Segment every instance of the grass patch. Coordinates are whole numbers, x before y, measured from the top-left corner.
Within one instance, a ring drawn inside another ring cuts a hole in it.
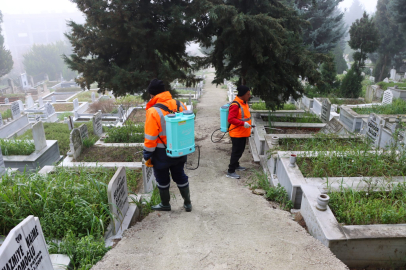
[[[111,219],[107,196],[107,186],[116,170],[99,167],[90,169],[80,167],[78,171],[61,168],[57,168],[55,172],[44,175],[20,173],[13,175],[4,175],[0,184],[0,214],[2,218],[0,224],[0,234],[5,235],[14,227],[30,214],[39,217],[46,240],[51,246],[50,252],[67,254],[73,261],[74,269],[90,269],[91,265],[99,261],[108,249],[104,248],[103,235]],[[127,176],[129,192],[133,193],[137,191],[142,174],[140,170],[136,171],[127,170]],[[50,241],[55,239],[63,239],[59,246]]]
[[[46,83],[47,87],[52,87],[59,83],[60,82],[54,81],[47,81]]]
[[[394,186],[388,191],[383,188],[378,192],[374,192],[367,189],[359,191],[349,188],[341,187],[339,192],[329,192],[330,199],[329,206],[333,212],[338,222],[348,225],[390,224],[395,224],[406,223],[406,183],[401,183]]]
[[[60,112],[73,111],[74,108],[72,103],[62,103],[56,104],[54,103],[53,105],[55,109],[55,111]]]
[[[406,102],[402,99],[394,99],[392,103],[393,104],[377,105],[373,105],[372,107],[366,108],[352,108],[353,110],[359,114],[368,114],[372,113],[381,114],[406,114]]]
[[[84,91],[78,94],[74,97],[69,99],[69,102],[73,102],[73,100],[77,98],[79,102],[92,102],[91,96],[92,92],[94,92],[96,96],[97,93],[95,91]]]
[[[70,141],[70,131],[67,124],[63,123],[43,123],[45,132],[46,140],[57,140],[61,155],[65,155],[70,149],[69,145]],[[88,133],[90,138],[98,138],[93,132],[93,127],[92,122],[86,122],[88,129]],[[17,138],[20,139],[27,139],[31,140],[33,139],[31,130],[29,130],[22,135]],[[74,127],[77,128],[84,123],[74,123]]]
[[[300,117],[286,116],[277,116],[272,114],[272,112],[269,112],[268,115],[263,117],[264,120],[269,122],[269,125],[272,126],[270,122],[282,122],[301,123],[322,123],[322,121],[315,115],[310,113],[306,113],[302,114],[301,115]]]
[[[11,109],[7,109],[7,110],[1,113],[2,117],[2,119],[5,119],[12,118],[12,116]]]
[[[342,105],[350,105],[365,104],[365,101],[361,99],[341,99],[333,97],[329,99],[331,103],[331,104]]]
[[[73,116],[74,114],[70,112],[66,112],[62,113],[57,115],[59,116],[57,116],[59,121],[63,121],[65,117]]]
[[[251,105],[251,108],[254,110],[269,110],[269,108],[267,107],[265,102],[256,102]],[[280,110],[296,110],[296,106],[293,104],[284,104],[282,109],[277,109]]]
[[[17,155],[28,155],[32,154],[35,150],[35,145],[33,141],[27,140],[10,140],[0,139],[0,144],[2,153],[4,156]]]
[[[141,162],[143,157],[142,151],[144,147],[94,147],[94,146],[83,150],[81,154],[75,161],[78,162]]]
[[[269,184],[267,176],[264,172],[260,172],[256,171],[255,172],[250,178],[252,182],[249,185],[251,189],[255,189],[259,188],[264,190],[266,192],[265,196],[267,200],[272,201],[279,203],[281,208],[288,211],[293,208],[293,204],[291,200],[290,201],[286,190],[279,183],[277,187],[273,187]]]
[[[383,82],[378,82],[377,84],[382,90],[386,90],[390,87],[394,87],[396,84],[398,87],[399,88],[406,88],[406,83],[399,83],[391,82],[387,83],[382,81]]]
[[[115,104],[117,105],[121,105],[127,110],[131,107],[137,107],[146,102],[140,97],[142,96],[131,95],[127,95],[125,96],[116,98]]]
[[[133,110],[128,118],[127,117],[126,124],[134,123],[136,124],[145,123],[146,119],[146,110],[144,109],[137,109]]]
[[[341,138],[334,134],[327,134],[317,133],[319,134],[314,134],[312,138],[305,138],[301,139],[291,138],[279,138],[279,146],[271,151],[348,151],[357,147],[367,148],[371,146],[370,142],[358,137],[348,138]]]
[[[114,127],[110,128],[105,132],[107,132],[107,136],[105,140],[106,143],[143,143],[144,141],[144,125],[137,125],[130,123],[119,127]]]
[[[66,88],[61,88],[55,89],[55,92],[77,92],[82,91],[84,90],[79,87],[68,87]]]
[[[328,155],[322,152],[316,157],[297,157],[297,163],[304,177],[358,177],[362,176],[367,177],[406,176],[406,168],[405,164],[406,160],[406,154],[396,155],[389,151],[380,154],[379,151],[367,152],[369,149],[365,146],[359,146],[356,150],[349,151],[344,153],[339,152]]]

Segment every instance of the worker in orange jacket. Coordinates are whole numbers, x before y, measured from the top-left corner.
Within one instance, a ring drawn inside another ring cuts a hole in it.
[[[171,211],[169,187],[170,189],[170,174],[177,185],[184,200],[184,207],[187,212],[192,211],[192,205],[190,199],[190,195],[188,177],[184,172],[184,165],[187,160],[187,156],[175,158],[166,155],[166,146],[167,144],[165,115],[171,113],[184,111],[186,108],[184,104],[178,101],[174,100],[169,92],[165,90],[165,85],[161,80],[153,79],[150,83],[148,90],[151,98],[146,107],[146,111],[145,134],[143,156],[145,161],[151,160],[155,177],[160,194],[161,199],[161,203],[152,207],[153,210],[162,211]]]
[[[236,171],[243,171],[247,169],[239,165],[239,161],[245,149],[247,139],[251,134],[251,116],[249,108],[248,102],[251,96],[250,89],[246,86],[241,86],[237,87],[238,95],[230,105],[229,110],[228,122],[230,123],[229,134],[231,138],[232,144],[232,150],[229,167],[226,176],[230,178],[239,179],[241,176],[237,174]]]

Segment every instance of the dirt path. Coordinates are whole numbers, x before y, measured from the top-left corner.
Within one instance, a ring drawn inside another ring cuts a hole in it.
[[[219,127],[219,107],[226,103],[226,90],[210,85],[214,74],[209,74],[206,80],[205,92],[198,106],[196,125],[197,138],[205,138],[197,143],[202,145],[200,169],[186,172],[189,176],[193,209],[192,213],[186,213],[182,208],[182,199],[173,181],[171,190],[177,198],[171,200],[172,212],[154,212],[126,232],[124,237],[93,269],[121,269],[125,270],[142,269],[304,269],[346,269],[345,265],[340,261],[324,246],[307,233],[302,227],[292,220],[289,213],[272,207],[264,198],[252,194],[244,183],[244,179],[238,180],[226,178],[225,174],[229,159],[231,144],[213,144],[210,140],[211,132]],[[246,150],[242,159],[242,166],[259,169],[256,165],[252,165],[250,153]],[[246,172],[243,177],[249,177]]]

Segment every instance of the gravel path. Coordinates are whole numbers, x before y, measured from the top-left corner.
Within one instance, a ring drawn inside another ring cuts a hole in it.
[[[219,107],[226,103],[226,90],[211,84],[214,75],[210,72],[206,79],[205,92],[198,106],[196,125],[196,137],[203,139],[197,142],[202,146],[200,168],[195,171],[188,171],[193,209],[191,213],[183,212],[182,199],[173,181],[171,190],[177,198],[171,200],[172,212],[154,212],[128,230],[121,241],[96,265],[91,269],[121,269],[125,270],[142,269],[308,269],[347,269],[345,265],[332,254],[329,249],[311,236],[298,224],[294,222],[288,212],[276,209],[261,196],[253,195],[244,183],[251,172],[245,172],[241,180],[226,178],[225,174],[229,159],[231,144],[226,143],[214,144],[210,141],[210,134],[219,127]],[[252,163],[250,153],[246,150],[242,159],[242,166],[260,170],[260,168]]]

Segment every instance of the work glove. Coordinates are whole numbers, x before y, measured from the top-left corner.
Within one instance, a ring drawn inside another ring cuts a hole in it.
[[[244,122],[244,128],[250,128],[251,126],[248,122]]]
[[[144,149],[143,152],[143,157],[145,161],[147,161],[152,157],[153,153],[154,152],[150,152]]]

